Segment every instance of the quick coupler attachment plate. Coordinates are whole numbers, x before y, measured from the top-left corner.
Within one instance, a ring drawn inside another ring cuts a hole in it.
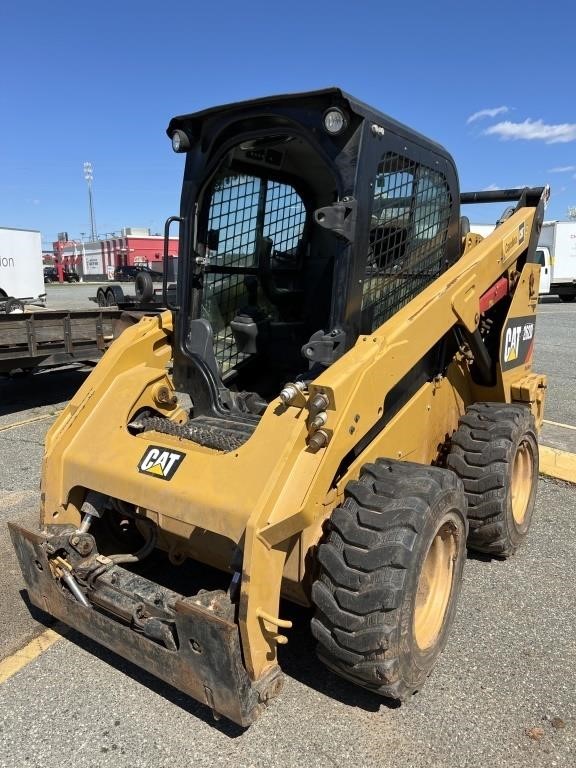
[[[277,666],[256,682],[251,681],[242,660],[239,630],[234,620],[234,607],[224,591],[203,591],[196,596],[185,597],[116,565],[111,565],[94,550],[85,557],[67,543],[73,539],[70,529],[52,525],[49,532],[29,531],[14,523],[9,523],[11,537],[32,603],[70,626],[208,706],[215,714],[224,716],[242,726],[249,726],[282,687],[283,677]],[[62,578],[63,572],[70,576],[80,595]]]

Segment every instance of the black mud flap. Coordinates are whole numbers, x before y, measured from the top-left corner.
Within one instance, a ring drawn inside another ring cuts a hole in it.
[[[70,626],[206,705],[217,715],[221,715],[244,727],[250,725],[282,687],[283,677],[278,666],[256,683],[251,680],[243,664],[238,626],[234,621],[219,615],[216,600],[205,599],[213,593],[202,593],[203,605],[195,597],[183,597],[116,565],[100,578],[95,589],[85,591],[93,607],[85,607],[53,576],[48,557],[52,535],[40,532],[31,532],[14,523],[8,523],[11,536],[32,603]],[[155,637],[147,636],[126,619],[131,606],[141,607],[147,595],[154,595],[154,602],[169,607],[170,620],[151,620],[165,633],[166,624],[171,626],[169,643],[158,630]]]

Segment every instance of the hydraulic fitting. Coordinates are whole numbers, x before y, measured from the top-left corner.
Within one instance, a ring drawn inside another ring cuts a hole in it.
[[[309,405],[309,409],[311,413],[315,413],[326,410],[329,404],[329,400],[326,394],[322,393],[317,393],[311,400]]]
[[[312,435],[309,439],[308,445],[311,450],[316,451],[324,447],[328,444],[329,440],[329,435],[324,429],[320,429],[315,432]]]
[[[311,420],[309,425],[310,431],[315,431],[319,429],[325,425],[327,420],[327,415],[325,411],[320,411],[322,412],[317,413],[315,417]]]
[[[304,393],[306,389],[306,383],[304,382],[287,383],[279,394],[279,398],[285,406],[295,405],[299,407],[303,407],[305,403]]]

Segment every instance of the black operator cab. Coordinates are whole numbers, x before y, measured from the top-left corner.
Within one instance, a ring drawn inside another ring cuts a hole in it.
[[[311,380],[354,344],[359,335],[372,332],[450,266],[460,255],[458,181],[452,157],[441,147],[335,88],[314,92],[273,97],[224,106],[174,118],[167,130],[176,151],[187,153],[181,205],[178,298],[175,315],[174,377],[177,388],[190,394],[196,415],[258,415],[288,381]]]

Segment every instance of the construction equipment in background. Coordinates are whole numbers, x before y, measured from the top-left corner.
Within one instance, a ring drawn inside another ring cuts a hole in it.
[[[180,216],[167,220],[181,224],[177,297],[164,295],[169,311],[142,320],[122,333],[55,423],[47,436],[42,485],[40,527],[31,531],[11,523],[11,533],[32,602],[241,725],[248,726],[282,689],[277,647],[290,641],[291,622],[282,617],[281,597],[315,609],[311,630],[318,642],[318,657],[335,673],[378,694],[403,700],[422,687],[445,643],[455,614],[467,546],[501,558],[512,554],[526,537],[533,512],[538,474],[537,432],[542,421],[546,379],[531,370],[540,267],[534,258],[543,215],[543,188],[460,194],[453,158],[440,146],[336,89],[231,104],[172,119],[168,131],[175,151],[187,153]],[[470,233],[460,204],[496,201],[516,203],[486,239]],[[191,561],[219,569],[225,588],[214,588],[214,570],[204,566],[175,584],[174,573]],[[144,560],[161,557],[162,567],[143,575]]]

